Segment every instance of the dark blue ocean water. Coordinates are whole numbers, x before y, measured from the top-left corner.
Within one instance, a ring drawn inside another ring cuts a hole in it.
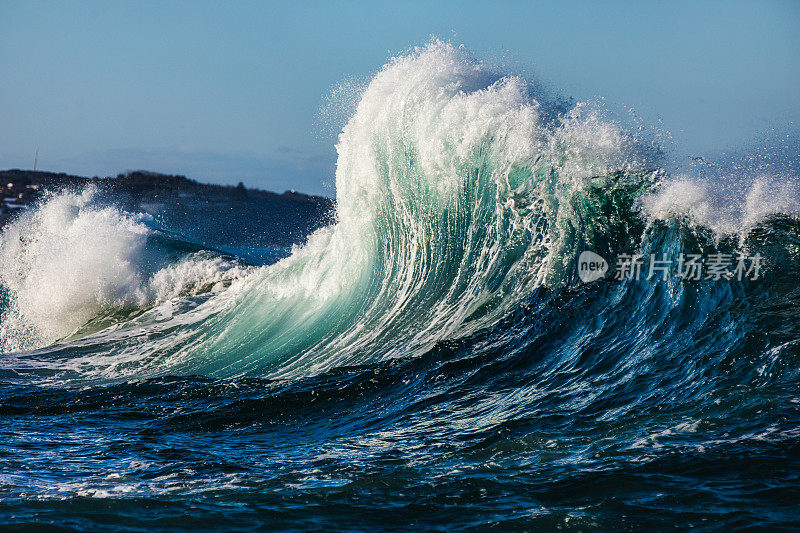
[[[800,491],[800,398],[798,394],[799,327],[796,245],[800,229],[794,221],[777,219],[764,226],[753,239],[792,248],[791,254],[771,254],[776,264],[757,282],[601,281],[575,288],[539,289],[496,324],[464,338],[438,342],[422,356],[335,368],[312,377],[290,379],[216,378],[189,375],[134,379],[62,380],[59,369],[25,364],[25,356],[6,355],[0,375],[0,523],[21,528],[48,525],[64,530],[266,529],[333,530],[410,529],[680,529],[797,528]],[[92,346],[62,348],[71,358]]]

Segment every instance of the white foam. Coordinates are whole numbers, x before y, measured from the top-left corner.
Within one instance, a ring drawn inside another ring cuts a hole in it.
[[[677,178],[665,184],[659,189],[643,198],[644,211],[654,219],[686,218],[692,223],[707,227],[719,235],[732,234],[741,235],[770,216],[780,214],[800,217],[800,191],[794,182],[784,179],[776,179],[760,174],[754,180],[744,176],[725,176],[712,179],[693,179],[686,177]]]
[[[224,260],[200,255],[188,258],[176,264],[169,264],[147,243],[151,231],[145,223],[147,216],[126,213],[112,206],[101,206],[96,203],[97,190],[91,187],[79,193],[68,192],[53,196],[6,227],[0,237],[0,282],[9,293],[12,308],[5,310],[0,323],[0,350],[11,351],[40,347],[72,333],[97,315],[118,309],[142,308],[181,295],[202,292],[241,273],[241,269]]]

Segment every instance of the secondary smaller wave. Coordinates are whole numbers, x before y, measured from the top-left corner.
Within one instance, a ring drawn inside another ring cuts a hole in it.
[[[116,207],[102,204],[98,190],[89,186],[81,192],[65,192],[49,197],[36,208],[23,214],[0,234],[0,351],[17,351],[38,348],[79,332],[90,322],[107,324],[117,316],[128,316],[176,297],[219,290],[232,280],[245,274],[251,269],[239,263],[201,250],[187,251],[186,247],[171,246],[171,238],[158,231],[149,215],[128,213]]]

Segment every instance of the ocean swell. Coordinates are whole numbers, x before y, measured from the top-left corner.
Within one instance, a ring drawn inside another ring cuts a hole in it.
[[[684,238],[668,221],[687,216],[699,225],[726,230],[710,217],[719,211],[698,184],[665,180],[654,155],[628,133],[583,102],[568,108],[547,99],[522,78],[503,75],[452,44],[436,41],[391,60],[368,84],[338,140],[336,223],[315,232],[287,258],[267,267],[245,269],[218,257],[200,254],[178,260],[147,244],[153,230],[141,219],[110,207],[91,208],[91,193],[59,195],[3,233],[2,278],[13,307],[4,313],[1,336],[6,350],[38,348],[70,335],[73,346],[94,346],[88,355],[72,356],[61,366],[110,377],[173,374],[219,376],[293,377],[316,374],[332,368],[423,355],[441,341],[463,338],[493,327],[546,292],[579,285],[574,264],[581,251],[592,250],[612,259],[616,254],[662,247],[678,254]],[[745,198],[746,211],[737,222],[752,227],[767,216],[794,210],[794,193],[787,189],[776,192],[757,182]],[[780,193],[785,201],[768,209],[764,199]]]

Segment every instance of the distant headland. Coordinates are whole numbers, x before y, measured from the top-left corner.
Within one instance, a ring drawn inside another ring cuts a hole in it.
[[[332,220],[334,201],[330,198],[307,195],[290,190],[281,194],[247,187],[241,182],[236,186],[204,184],[180,175],[170,175],[140,170],[129,172],[112,177],[85,177],[60,173],[14,169],[0,171],[0,228],[20,212],[28,209],[48,191],[75,190],[94,185],[118,204],[127,209],[147,212],[173,226],[186,227],[194,238],[201,240],[212,238],[217,241],[221,238],[231,244],[267,244],[275,246],[289,246],[302,241],[308,233]]]

